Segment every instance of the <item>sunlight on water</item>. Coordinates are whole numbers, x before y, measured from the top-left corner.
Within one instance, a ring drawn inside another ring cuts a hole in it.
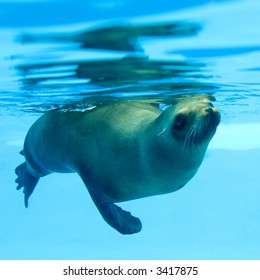
[[[236,150],[249,150],[260,149],[260,123],[250,123],[248,124],[240,124],[226,125],[222,125],[218,128],[218,132],[210,144],[209,148],[212,149]]]

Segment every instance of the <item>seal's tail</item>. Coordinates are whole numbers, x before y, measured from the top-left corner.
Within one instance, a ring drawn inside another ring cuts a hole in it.
[[[18,183],[17,190],[20,190],[23,186],[24,200],[25,206],[27,209],[28,205],[28,200],[33,191],[39,180],[39,178],[38,177],[34,177],[28,169],[26,161],[20,165],[16,167],[15,172],[18,177],[17,178],[14,182]]]

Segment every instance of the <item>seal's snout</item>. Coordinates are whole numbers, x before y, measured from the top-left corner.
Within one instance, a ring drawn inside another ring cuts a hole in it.
[[[205,111],[208,115],[211,121],[211,122],[214,126],[218,126],[219,122],[220,124],[221,117],[220,113],[218,109],[214,107],[209,107],[205,108]]]

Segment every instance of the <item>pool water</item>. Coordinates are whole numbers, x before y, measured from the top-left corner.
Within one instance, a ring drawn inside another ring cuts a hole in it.
[[[157,1],[97,1],[93,2],[77,0],[6,1],[0,2],[0,132],[0,174],[1,180],[0,197],[1,217],[0,240],[0,259],[254,259],[260,259],[260,177],[259,173],[260,155],[260,39],[259,20],[260,4],[257,0],[222,1],[160,1],[160,8]],[[141,219],[144,228],[137,234],[123,236],[105,223],[96,208],[79,176],[75,174],[52,174],[41,179],[32,195],[28,209],[24,208],[22,192],[16,190],[14,168],[24,160],[20,153],[26,133],[35,120],[45,112],[52,109],[81,111],[116,100],[141,99],[153,98],[167,100],[181,94],[212,94],[217,98],[213,105],[221,111],[222,119],[216,134],[210,144],[203,163],[195,177],[182,189],[174,193],[119,203],[122,207]]]

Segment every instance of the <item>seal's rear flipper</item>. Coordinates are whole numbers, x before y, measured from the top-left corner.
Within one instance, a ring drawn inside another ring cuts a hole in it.
[[[116,205],[112,203],[96,203],[96,205],[102,216],[108,224],[118,231],[123,234],[133,234],[138,232],[142,230],[142,225],[140,219],[131,215],[131,213],[127,211],[125,211]]]
[[[39,180],[39,178],[32,175],[28,169],[27,166],[26,162],[24,162],[24,163],[18,166],[17,167],[15,170],[16,175],[18,176],[15,182],[18,183],[17,190],[21,189],[23,186],[24,199],[26,209],[28,206],[28,200],[33,191]]]

